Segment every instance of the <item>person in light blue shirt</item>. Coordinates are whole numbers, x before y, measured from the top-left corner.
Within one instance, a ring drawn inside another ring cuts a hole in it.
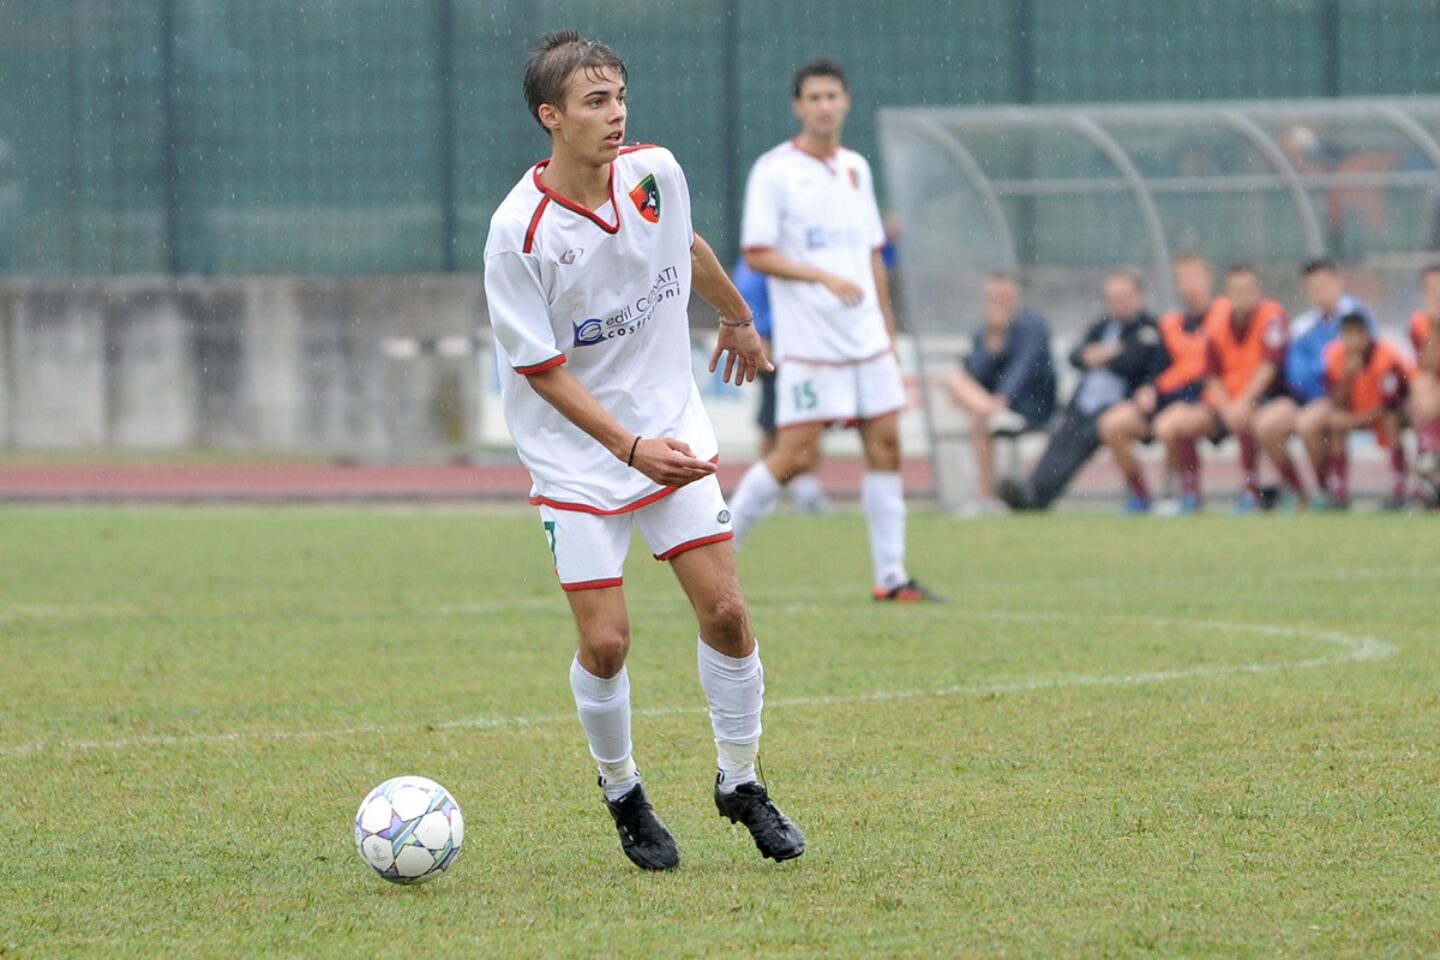
[[[1313,507],[1324,510],[1329,504],[1324,492],[1328,487],[1332,446],[1345,440],[1332,435],[1329,423],[1325,369],[1325,350],[1338,337],[1342,318],[1353,313],[1364,316],[1373,336],[1378,334],[1378,326],[1369,307],[1345,292],[1344,280],[1336,263],[1328,258],[1318,258],[1305,263],[1302,268],[1303,291],[1312,308],[1295,319],[1285,361],[1285,382],[1292,401],[1294,432],[1302,439],[1316,476],[1317,497],[1311,502]]]

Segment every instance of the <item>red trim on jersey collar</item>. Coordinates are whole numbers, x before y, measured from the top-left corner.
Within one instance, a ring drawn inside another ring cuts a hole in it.
[[[585,504],[578,504],[555,500],[542,496],[533,496],[529,498],[529,504],[538,506],[542,505],[555,509],[566,510],[602,516],[614,516],[632,512],[656,502],[676,492],[678,487],[665,487],[629,504],[613,509],[604,509]],[[719,464],[719,455],[708,461],[713,464]]]
[[[562,353],[554,357],[540,363],[527,366],[513,368],[516,373],[524,376],[528,376],[540,373],[566,363],[567,359],[566,355]]]
[[[801,146],[799,136],[790,141],[792,146],[801,153],[823,163],[832,174],[839,174],[838,158],[844,147],[838,144],[834,153],[827,157],[813,152]]]
[[[657,144],[636,144],[623,147],[618,152],[618,156],[624,156],[638,151],[657,148]]]
[[[523,250],[524,254],[530,254],[533,248],[534,238],[544,211],[550,202],[551,197],[547,194],[541,200],[535,210],[527,230],[524,241]]]
[[[607,233],[612,235],[619,232],[621,223],[619,207],[615,200],[614,185],[615,168],[613,161],[610,165],[608,189],[610,203],[616,220],[613,225],[605,222],[595,212],[551,189],[541,180],[541,172],[552,162],[548,158],[537,163],[531,172],[535,187],[548,199],[571,211],[587,218]],[[538,211],[535,223],[538,224]]]

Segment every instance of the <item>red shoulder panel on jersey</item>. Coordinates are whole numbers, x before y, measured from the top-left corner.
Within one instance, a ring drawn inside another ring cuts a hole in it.
[[[513,368],[516,373],[524,376],[528,376],[546,371],[567,362],[567,356],[562,353],[541,363],[527,366]]]
[[[639,151],[649,149],[653,149],[659,146],[655,144],[636,144],[623,147],[619,150],[618,155],[622,156]]]
[[[536,207],[526,233],[522,250],[526,254],[530,254],[533,249],[534,238],[539,226],[541,218],[550,201],[548,192]]]

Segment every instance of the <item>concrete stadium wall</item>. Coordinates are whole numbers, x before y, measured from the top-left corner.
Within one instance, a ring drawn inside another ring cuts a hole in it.
[[[371,457],[408,456],[460,448],[477,430],[478,377],[473,357],[398,363],[386,357],[381,344],[390,336],[472,335],[484,322],[482,286],[479,277],[422,275],[360,278],[263,277],[218,279],[148,277],[71,281],[0,281],[0,446],[25,450],[210,448],[241,451],[300,451]]]

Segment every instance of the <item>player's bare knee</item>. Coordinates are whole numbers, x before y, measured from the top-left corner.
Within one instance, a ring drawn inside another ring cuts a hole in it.
[[[703,633],[709,642],[723,653],[734,656],[745,655],[741,649],[748,646],[752,638],[747,605],[737,586],[732,589],[719,590],[705,601],[697,611]]]
[[[625,663],[630,641],[628,628],[593,626],[582,630],[580,638],[582,665],[597,676],[606,679],[617,675]]]

